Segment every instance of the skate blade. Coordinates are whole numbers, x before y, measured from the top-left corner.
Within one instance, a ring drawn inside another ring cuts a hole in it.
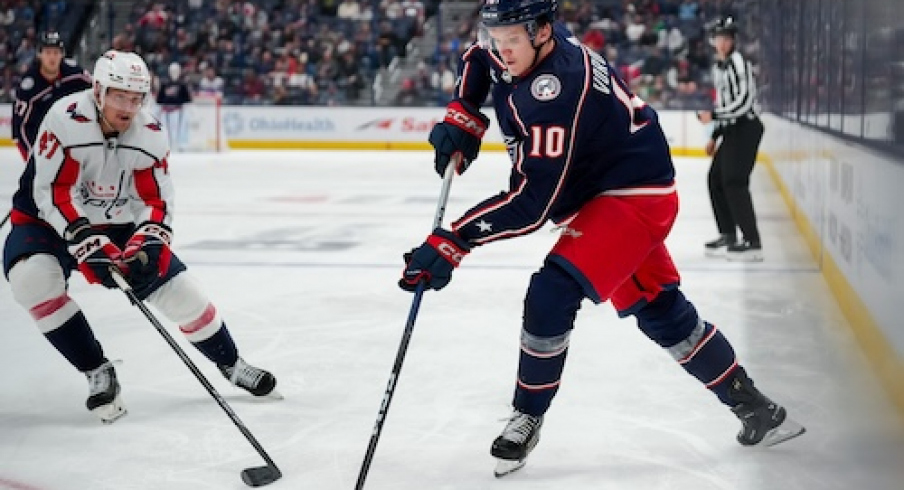
[[[804,434],[806,431],[805,427],[789,418],[786,418],[782,424],[768,432],[767,433],[759,445],[769,447],[779,444]]]
[[[111,424],[128,413],[119,396],[117,396],[111,403],[94,408],[91,412],[99,418],[103,424],[107,425]]]
[[[719,248],[721,249],[713,250],[707,249],[705,252],[705,256],[711,258],[723,258],[723,260],[726,256],[726,252],[725,248]]]
[[[747,262],[745,263],[764,262],[764,256],[761,251],[753,252],[747,251],[749,252],[726,253],[726,257],[729,262]]]
[[[285,398],[280,392],[275,389],[272,390],[272,391],[267,394],[260,397],[259,398],[275,400],[284,400]]]
[[[497,458],[497,464],[494,470],[494,474],[496,478],[500,478],[516,471],[525,466],[527,460],[506,460]]]
[[[275,389],[266,394],[258,395],[251,393],[243,388],[237,387],[236,386],[236,390],[241,394],[237,397],[243,399],[248,399],[248,395],[250,395],[250,399],[257,402],[267,402],[284,400],[285,398],[280,392]]]

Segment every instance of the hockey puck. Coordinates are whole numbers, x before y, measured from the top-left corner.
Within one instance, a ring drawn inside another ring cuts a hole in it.
[[[281,478],[282,474],[278,468],[271,466],[263,466],[244,469],[241,473],[241,478],[246,485],[253,487],[258,487],[267,485]]]

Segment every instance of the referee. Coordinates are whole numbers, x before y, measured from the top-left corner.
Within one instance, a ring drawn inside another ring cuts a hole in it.
[[[720,237],[705,244],[706,254],[710,256],[727,256],[728,260],[736,261],[757,262],[763,260],[762,248],[749,186],[751,174],[754,166],[759,145],[765,129],[759,117],[759,107],[756,101],[756,87],[750,63],[735,49],[737,26],[731,17],[716,21],[710,28],[712,43],[716,51],[716,62],[713,67],[713,79],[716,91],[715,110],[698,112],[701,123],[715,122],[715,129],[706,146],[706,155],[714,155],[708,177],[708,186],[713,210]],[[742,239],[738,241],[737,228],[742,232]]]

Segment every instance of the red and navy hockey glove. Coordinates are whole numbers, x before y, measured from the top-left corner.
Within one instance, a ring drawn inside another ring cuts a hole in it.
[[[102,285],[108,288],[116,288],[117,284],[113,278],[111,268],[121,265],[122,251],[106,235],[92,228],[87,218],[81,217],[71,223],[65,231],[64,236],[69,245],[68,250],[78,263],[78,268],[89,283]]]
[[[425,281],[428,289],[440,290],[450,282],[452,272],[470,251],[470,246],[461,238],[454,233],[437,227],[422,245],[405,254],[404,259],[406,263],[399,285],[402,289],[411,292],[416,290],[419,282]]]
[[[170,227],[160,223],[147,222],[139,226],[127,243],[123,254],[123,258],[129,269],[129,278],[133,286],[139,289],[150,284],[158,278],[164,276],[169,268],[171,256],[170,246],[172,234]]]
[[[460,174],[464,172],[470,164],[478,155],[482,139],[491,121],[477,109],[465,101],[457,100],[448,104],[446,113],[443,121],[435,125],[431,131],[428,140],[435,150],[435,169],[440,176],[444,176],[446,169],[453,157],[461,157],[456,170]]]

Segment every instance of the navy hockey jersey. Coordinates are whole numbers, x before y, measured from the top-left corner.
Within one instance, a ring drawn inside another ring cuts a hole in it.
[[[92,77],[87,71],[79,66],[72,59],[65,59],[60,65],[60,71],[58,77],[54,80],[48,80],[41,75],[39,63],[34,63],[25,74],[15,92],[15,102],[13,107],[12,124],[12,138],[26,159],[35,141],[35,139],[41,122],[53,103],[63,97],[92,87]]]
[[[554,24],[555,47],[552,52],[522,77],[512,77],[499,55],[474,44],[463,54],[456,96],[479,108],[491,92],[497,117],[513,166],[508,190],[480,203],[451,225],[453,229],[473,246],[526,234],[538,229],[548,220],[562,222],[573,216],[585,203],[604,192],[612,194],[654,194],[674,191],[674,170],[667,141],[654,110],[630,92],[616,72],[602,56],[583,46],[560,24]]]
[[[170,111],[179,109],[183,105],[191,102],[192,98],[190,90],[185,82],[169,80],[161,84],[159,91],[156,98],[156,101],[163,111]]]

